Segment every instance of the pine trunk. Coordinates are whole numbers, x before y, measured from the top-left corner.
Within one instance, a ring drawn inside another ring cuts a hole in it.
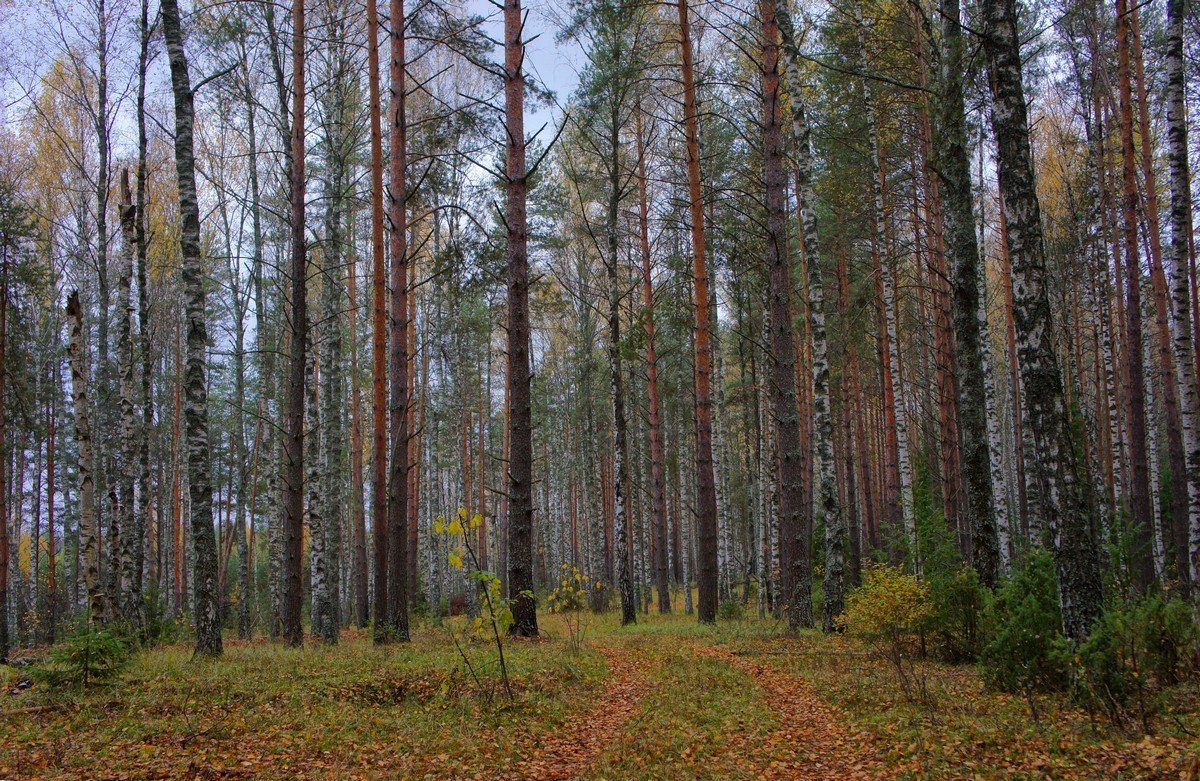
[[[513,624],[509,633],[530,638],[538,635],[533,573],[533,524],[531,372],[530,364],[529,277],[527,246],[527,200],[526,139],[524,127],[524,19],[520,0],[505,0],[504,11],[505,76],[504,80],[506,144],[505,156],[507,297],[508,379],[510,439],[508,457],[509,480],[508,553],[508,595],[512,602]]]
[[[713,457],[713,430],[711,389],[712,355],[709,304],[710,299],[706,252],[703,201],[700,164],[699,126],[697,110],[693,50],[690,28],[688,0],[679,0],[678,4],[683,90],[683,104],[689,189],[688,190],[692,245],[692,258],[695,317],[694,338],[696,513],[698,533],[698,619],[700,623],[715,623],[718,598],[718,530],[717,501]]]

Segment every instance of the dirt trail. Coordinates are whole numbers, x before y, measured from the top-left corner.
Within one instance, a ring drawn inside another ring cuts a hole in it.
[[[650,667],[646,655],[622,647],[603,647],[598,649],[605,657],[609,667],[609,679],[595,704],[585,712],[571,718],[559,732],[545,736],[530,756],[503,777],[507,779],[536,779],[540,781],[552,781],[582,777],[604,749],[621,738],[626,725],[636,713],[647,690],[647,677]]]
[[[855,734],[827,703],[823,701],[803,679],[786,673],[767,663],[735,655],[724,648],[705,646],[697,648],[697,653],[724,662],[750,676],[763,691],[765,700],[777,712],[781,727],[762,740],[746,736],[729,747],[752,762],[769,758],[769,764],[758,769],[757,778],[766,780],[813,781],[836,781],[880,778],[884,776],[883,768],[860,737]]]

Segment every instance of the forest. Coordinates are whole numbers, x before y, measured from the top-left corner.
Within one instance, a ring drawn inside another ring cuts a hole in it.
[[[0,778],[960,779],[965,778],[1200,778],[1200,308],[1192,170],[1200,161],[1200,6],[1185,0],[180,0],[0,0]]]

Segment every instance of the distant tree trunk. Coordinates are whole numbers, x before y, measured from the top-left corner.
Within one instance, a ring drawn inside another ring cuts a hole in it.
[[[978,292],[977,296],[978,320],[980,327],[979,352],[984,388],[988,465],[994,508],[997,554],[997,574],[1002,577],[1007,576],[1011,568],[1012,550],[1012,519],[1010,514],[1005,476],[1002,423],[998,408],[998,391],[990,341],[987,335],[987,300],[986,273],[981,256],[977,276]],[[1020,405],[1015,405],[1016,415],[1020,414]]]
[[[409,641],[407,580],[408,542],[407,530],[409,491],[409,449],[408,346],[407,201],[408,193],[406,178],[407,130],[405,101],[406,79],[405,44],[407,33],[404,0],[391,0],[390,51],[390,133],[388,205],[388,220],[390,228],[391,274],[390,350],[390,384],[391,460],[388,478],[388,506],[387,605],[388,627],[398,641]]]
[[[647,154],[643,124],[644,116],[640,106],[636,113],[638,158],[639,232],[642,268],[642,296],[646,349],[649,444],[651,468],[651,504],[654,547],[653,567],[660,614],[667,614],[671,611],[668,569],[668,527],[663,463],[664,453],[658,378],[658,361],[655,342],[654,294],[650,248],[646,161]]]
[[[351,389],[350,413],[351,419],[351,482],[352,500],[351,513],[353,526],[351,544],[352,550],[351,581],[354,621],[359,629],[365,628],[370,619],[364,485],[364,468],[362,454],[361,395],[358,355],[358,316],[359,298],[357,288],[358,259],[355,249],[351,248],[351,256],[348,260],[348,275],[347,290],[349,301],[348,318]]]
[[[217,582],[217,555],[213,521],[213,504],[208,427],[206,353],[207,337],[203,262],[200,239],[200,218],[196,187],[193,145],[194,101],[185,53],[177,0],[165,0],[162,4],[162,24],[170,62],[175,108],[175,155],[181,224],[182,273],[186,306],[186,333],[185,414],[188,454],[188,480],[193,556],[193,596],[197,654],[219,655],[222,650]]]
[[[506,155],[505,178],[506,182],[508,353],[509,412],[510,418],[508,545],[509,549],[509,572],[508,593],[513,602],[513,625],[510,631],[514,635],[530,637],[539,635],[533,593],[532,421],[531,402],[529,296],[526,201],[528,188],[524,123],[524,102],[525,80],[523,70],[525,47],[521,0],[504,0],[505,46]]]
[[[7,380],[7,337],[9,286],[9,246],[6,240],[3,244],[3,255],[0,283],[0,661],[6,661],[10,647],[9,626],[9,599],[10,539],[8,527],[7,461],[3,452],[7,434],[7,425],[5,399]],[[77,292],[71,299],[78,306]]]
[[[786,177],[783,166],[784,151],[782,130],[777,7],[775,0],[761,0],[763,89],[762,117],[764,144],[763,163],[767,218],[766,264],[768,269],[770,340],[770,392],[779,465],[777,470],[780,538],[789,550],[787,569],[783,577],[790,625],[793,629],[812,626],[811,601],[811,509],[805,506],[803,462],[796,383],[791,297],[792,293],[792,274],[786,224]],[[794,108],[797,104],[799,79],[791,73],[799,66],[795,59],[788,62],[790,96]],[[808,129],[796,127],[802,145],[807,138]],[[800,116],[793,107],[793,122]],[[807,153],[801,148],[799,155],[803,158]]]
[[[690,28],[688,0],[678,0],[679,28],[682,65],[683,103],[689,188],[688,192],[691,227],[695,316],[694,339],[696,511],[699,541],[697,575],[699,595],[697,615],[700,623],[715,623],[718,598],[718,518],[713,456],[713,433],[711,389],[712,353],[710,333],[709,293],[700,162],[699,129],[696,96],[693,50]]]
[[[1189,265],[1192,230],[1192,202],[1188,150],[1188,125],[1186,116],[1183,32],[1186,0],[1167,0],[1165,69],[1167,148],[1170,174],[1171,202],[1170,206],[1171,240],[1170,248],[1171,302],[1174,330],[1173,347],[1175,353],[1188,484],[1188,518],[1185,529],[1181,519],[1176,519],[1176,543],[1178,560],[1184,565],[1190,560],[1190,567],[1181,567],[1180,578],[1194,590],[1200,582],[1200,390],[1197,385],[1196,367],[1191,325],[1192,319]]]
[[[47,452],[46,458],[47,532],[47,558],[48,562],[47,583],[47,625],[46,638],[48,644],[52,645],[56,642],[57,603],[58,597],[57,582],[55,519],[56,470],[57,400],[60,394],[59,381],[59,367],[56,362],[51,364],[51,378],[46,408]],[[56,331],[55,342],[60,336]],[[63,549],[66,549],[65,533]]]
[[[408,319],[407,336],[409,367],[408,377],[409,457],[409,492],[406,530],[407,540],[407,556],[406,571],[408,603],[415,608],[419,598],[419,511],[421,499],[421,472],[425,402],[425,390],[427,386],[428,352],[423,354],[421,392],[415,402],[416,390],[416,370],[417,338],[416,323],[417,301],[416,297],[417,277],[417,265],[415,260],[409,263],[409,285],[410,289],[409,310],[412,314]]]
[[[933,145],[937,156],[935,165],[942,186],[943,200],[942,214],[951,265],[957,379],[962,398],[957,407],[962,448],[962,464],[968,495],[963,507],[967,514],[961,525],[973,531],[972,562],[985,585],[995,585],[999,572],[993,490],[989,458],[984,373],[981,341],[987,330],[980,296],[985,290],[974,226],[973,203],[963,90],[964,67],[960,0],[941,0],[942,52],[937,136]]]
[[[1138,240],[1138,198],[1133,130],[1130,60],[1130,28],[1127,0],[1118,0],[1117,36],[1118,45],[1119,117],[1122,153],[1123,193],[1122,233],[1124,237],[1126,334],[1125,357],[1128,374],[1128,392],[1131,477],[1131,505],[1136,547],[1133,560],[1133,574],[1138,590],[1146,592],[1155,578],[1152,550],[1152,503],[1147,446],[1147,431],[1142,334],[1142,309],[1140,292],[1141,268]]]
[[[1008,209],[1008,242],[1012,265],[1017,342],[1031,437],[1035,445],[1032,453],[1040,496],[1039,512],[1051,529],[1064,633],[1075,642],[1085,639],[1103,608],[1099,549],[1090,527],[1090,502],[1082,465],[1077,458],[1063,383],[1054,349],[1040,211],[1031,153],[1015,0],[985,0],[981,7],[984,25],[984,49],[990,74],[992,98],[991,124],[997,141],[997,159],[1001,195]]]
[[[386,319],[387,315],[383,212],[382,105],[380,91],[379,26],[376,0],[367,0],[367,20],[370,97],[371,211],[372,293],[372,522],[374,577],[374,639],[377,644],[390,639],[387,631],[388,537],[387,458],[387,342]]]

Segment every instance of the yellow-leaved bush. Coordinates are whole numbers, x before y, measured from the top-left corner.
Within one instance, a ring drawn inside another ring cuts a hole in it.
[[[848,596],[843,620],[846,631],[852,635],[868,639],[899,637],[917,632],[933,613],[928,586],[913,575],[888,565],[876,565],[865,570],[863,585]]]
[[[934,614],[928,584],[898,568],[880,564],[864,571],[864,584],[848,596],[846,609],[842,619],[844,627],[849,634],[869,641],[881,656],[891,664],[896,673],[901,688],[907,699],[932,707],[932,702],[923,675],[914,662],[916,647],[915,636]]]

